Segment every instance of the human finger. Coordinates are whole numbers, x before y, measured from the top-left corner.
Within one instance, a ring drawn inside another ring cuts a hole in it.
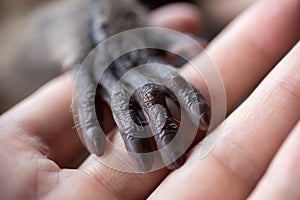
[[[226,55],[222,55],[221,51],[217,51],[219,46],[223,49],[222,53],[229,51],[228,47],[233,47],[230,51],[237,52],[243,50],[238,48],[238,44],[221,47],[227,39],[232,34],[232,41],[237,36],[248,32],[248,37],[257,38],[257,32],[249,32],[249,26],[246,24],[250,22],[250,25],[257,24],[256,28],[260,30],[260,22],[265,26],[271,21],[272,17],[265,15],[265,11],[271,8],[275,10],[281,6],[285,8],[284,12],[280,13],[277,13],[279,20],[279,25],[281,28],[272,28],[269,33],[263,32],[265,38],[269,35],[276,35],[277,41],[282,35],[286,36],[286,40],[280,42],[270,54],[276,58],[283,55],[282,51],[286,51],[291,47],[297,33],[294,32],[294,28],[297,23],[294,19],[290,23],[290,15],[298,15],[294,2],[282,1],[279,7],[269,0],[268,3],[264,3],[259,5],[246,16],[240,18],[239,29],[234,26],[228,29],[226,34],[223,34],[224,39],[219,39],[212,45],[215,47],[210,47],[216,52],[214,57],[219,57],[219,62],[226,59]],[[126,196],[133,198],[145,198],[161,181],[166,173],[161,171],[155,172],[153,176],[149,176],[145,177],[142,175],[137,175],[144,177],[142,182],[135,174],[120,172],[114,169],[106,167],[105,165],[100,163],[95,158],[91,157],[82,165],[81,169],[89,171],[96,180],[103,180],[115,182],[118,180],[119,185],[111,185],[109,186],[115,193],[124,192]],[[224,79],[230,80],[237,76],[239,72],[243,72],[242,75],[246,73],[241,70],[237,70],[237,74],[233,73],[235,69],[229,70],[230,74],[222,73]],[[258,56],[262,66],[267,68],[269,63],[275,63],[269,59],[264,59],[252,50],[251,52]],[[232,56],[226,67],[231,67],[236,62]],[[198,83],[198,77],[194,77],[190,76],[191,79],[186,79],[194,83]],[[136,189],[140,184],[144,184],[144,187],[142,191],[137,191]],[[234,105],[236,100],[235,98],[229,98],[230,105]],[[292,36],[289,36],[290,32],[282,29],[282,27],[291,31]],[[181,168],[174,173],[179,173],[183,169]],[[243,43],[243,37],[240,36],[240,42]],[[257,14],[260,14],[261,18],[256,18]],[[237,55],[236,59],[242,62],[241,60]],[[250,88],[249,87],[241,91],[244,92]],[[286,17],[286,9],[289,14]],[[261,46],[264,40],[260,40]],[[270,44],[269,39],[265,43]],[[202,171],[209,169],[204,167]],[[197,169],[192,169],[195,171],[200,171]],[[254,77],[256,81],[256,83],[258,78]],[[136,181],[127,181],[133,179]],[[187,190],[180,190],[180,191],[184,192]],[[117,177],[121,177],[121,179],[117,179]],[[241,46],[246,46],[246,43]],[[248,79],[254,78],[252,76]],[[229,88],[230,84],[226,87]],[[252,65],[246,64],[252,67]],[[186,168],[184,164],[183,168]]]
[[[208,199],[216,199],[220,198],[231,199],[243,199],[247,197],[255,186],[265,171],[276,152],[291,130],[300,118],[299,104],[300,100],[300,61],[299,57],[300,51],[300,42],[291,50],[291,51],[272,71],[244,103],[239,107],[215,130],[205,139],[196,146],[184,166],[175,172],[168,176],[153,194],[151,198],[170,198],[174,195],[178,199],[201,197]],[[202,154],[210,143],[209,142],[216,140],[215,135],[220,135],[214,149],[209,153],[205,159],[201,159]],[[173,183],[181,183],[180,189]],[[198,181],[200,180],[212,180],[210,181]],[[174,191],[171,195],[168,191]]]
[[[204,17],[200,9],[197,7],[191,4],[185,3],[174,3],[158,8],[149,14],[149,19],[152,24],[171,29],[176,30],[180,32],[196,34],[200,33],[203,29],[205,25],[204,21],[205,21]]]
[[[254,191],[248,199],[283,199],[296,200],[300,198],[300,194],[299,190],[300,184],[300,170],[299,172],[300,164],[300,154],[299,149],[300,143],[300,121],[298,124],[293,130],[278,152],[264,176],[259,183]]]
[[[270,0],[259,1],[233,21],[220,35],[209,44],[205,55],[201,54],[191,62],[195,65],[194,66],[188,65],[183,69],[181,74],[202,92],[206,99],[210,99],[205,85],[205,81],[199,76],[198,70],[208,70],[214,66],[219,71],[224,83],[227,99],[227,110],[229,114],[239,103],[243,101],[246,97],[279,61],[296,43],[300,37],[300,25],[299,27],[300,15],[299,11],[300,3],[296,0],[280,0],[275,3]],[[214,77],[203,77],[207,80],[215,78]],[[207,62],[208,57],[211,61]],[[215,64],[213,66],[209,63]]]

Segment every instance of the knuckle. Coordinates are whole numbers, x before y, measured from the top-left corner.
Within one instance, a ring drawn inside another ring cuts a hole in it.
[[[139,91],[140,99],[146,108],[148,108],[155,104],[162,104],[163,100],[163,95],[161,87],[155,84],[147,84],[143,86],[142,86]]]

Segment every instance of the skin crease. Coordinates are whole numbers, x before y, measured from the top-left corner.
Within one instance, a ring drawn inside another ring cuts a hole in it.
[[[259,184],[259,186],[252,194],[249,199],[259,199],[257,198],[266,199],[299,199],[300,195],[298,189],[300,178],[298,171],[299,169],[299,165],[300,155],[299,150],[300,128],[300,121],[296,126],[288,137],[286,141],[272,162],[266,174]],[[275,193],[274,194],[274,189],[279,192]]]
[[[0,139],[1,168],[0,175],[1,182],[6,184],[0,188],[1,199],[28,199],[33,198],[56,199],[144,199],[151,193],[167,174],[164,170],[147,174],[134,174],[117,172],[100,164],[92,157],[88,158],[78,170],[60,169],[54,161],[64,162],[63,157],[75,158],[77,150],[83,147],[78,143],[63,143],[64,138],[70,141],[77,137],[75,131],[72,127],[72,117],[68,109],[71,101],[72,81],[68,74],[53,81],[42,88],[36,93],[8,112],[1,116],[0,121],[1,134]],[[232,199],[240,199],[250,194],[283,141],[300,119],[298,107],[300,78],[299,66],[299,44],[271,73],[245,103],[230,115],[225,125],[226,132],[211,156],[201,162],[197,157],[195,148],[189,160],[183,167],[171,174],[167,178],[152,195],[152,199],[163,198],[196,198],[215,199],[220,196]],[[299,39],[299,30],[294,29],[299,22],[299,1],[287,0],[278,1],[278,5],[274,5],[273,1],[267,0],[257,5],[223,33],[208,48],[209,54],[220,69],[227,92],[236,92],[233,98],[228,98],[228,106],[230,111],[255,87],[266,74],[295,44]],[[262,38],[255,48],[259,46],[261,51],[257,53],[246,43],[257,37],[255,32],[268,25],[272,18],[262,14],[277,7],[286,8],[278,10],[275,21],[280,28],[275,27],[268,32],[264,31],[258,36]],[[253,179],[249,180],[247,174],[241,179],[231,172],[236,171],[243,172],[249,172]],[[232,82],[243,73],[249,75],[252,81],[244,80],[242,74],[237,86]],[[294,166],[299,168],[300,162],[295,159],[296,154],[284,154],[292,159]],[[299,170],[294,170],[294,176],[288,178],[287,184],[297,184],[293,179],[298,176]],[[220,64],[229,54],[221,54],[226,50],[238,55],[230,57],[224,64]],[[237,131],[252,130],[255,124],[255,133],[248,132],[244,134],[231,135]],[[232,68],[235,63],[248,64],[237,71]],[[234,149],[230,142],[239,142],[239,146]],[[254,167],[248,159],[254,159],[258,168]],[[244,52],[249,58],[239,56],[239,52]],[[256,65],[260,66],[251,71],[247,68]],[[255,152],[264,146],[264,152]],[[300,188],[298,187],[283,187],[284,192],[288,188]],[[280,42],[275,44],[270,41],[275,39]],[[187,70],[184,75],[192,77]],[[264,145],[271,140],[273,145]],[[262,193],[255,197],[262,199]],[[296,128],[292,135],[299,132]],[[266,40],[270,34],[274,37]],[[240,41],[238,45],[231,41]],[[275,124],[278,129],[271,129]],[[282,170],[290,171],[284,166]],[[295,189],[288,192],[299,192]],[[256,18],[257,14],[261,14],[260,18]],[[250,23],[253,31],[249,31]],[[282,191],[274,190],[275,194]],[[286,142],[287,147],[292,143]],[[284,36],[285,40],[279,40]],[[236,141],[230,139],[236,137]],[[280,26],[285,26],[283,30]],[[53,161],[47,159],[45,155]]]

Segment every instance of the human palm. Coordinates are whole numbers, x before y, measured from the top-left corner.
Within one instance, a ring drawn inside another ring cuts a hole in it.
[[[0,117],[0,148],[1,166],[0,174],[1,186],[0,191],[1,199],[143,199],[147,197],[151,199],[200,199],[242,199],[247,197],[261,199],[299,199],[300,174],[298,169],[300,165],[300,155],[298,150],[300,133],[299,120],[300,81],[299,39],[300,31],[298,25],[300,20],[299,1],[295,0],[273,2],[268,0],[260,2],[244,14],[209,45],[207,52],[218,68],[223,79],[227,96],[228,117],[213,132],[221,135],[214,149],[205,159],[200,159],[198,151],[205,147],[205,142],[199,143],[190,152],[186,163],[179,169],[171,173],[164,169],[155,172],[138,174],[120,172],[101,164],[95,157],[91,156],[82,163],[78,169],[66,169],[83,151],[83,147],[74,129],[72,115],[69,109],[73,84],[69,74],[64,75],[46,85],[33,95]],[[195,77],[192,68],[188,66],[182,70],[182,75],[207,95],[204,84]],[[173,28],[178,26],[181,30],[185,23],[179,20],[169,19]],[[250,92],[252,94],[240,105],[239,105]],[[284,141],[282,148],[276,153]],[[201,56],[196,61],[201,62]]]

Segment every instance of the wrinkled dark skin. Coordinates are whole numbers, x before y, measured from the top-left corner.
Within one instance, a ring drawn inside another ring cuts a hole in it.
[[[151,139],[147,138],[140,138],[134,137],[131,133],[135,131],[124,127],[134,127],[134,123],[140,126],[144,126],[149,125],[155,136],[152,138],[156,143],[156,148],[159,149],[167,145],[170,141],[175,140],[174,136],[176,135],[179,126],[167,105],[166,100],[168,97],[179,106],[178,100],[172,92],[163,86],[155,84],[145,84],[145,85],[135,90],[131,97],[128,118],[129,116],[133,121],[121,117],[123,116],[116,116],[114,118],[119,128],[128,151],[138,153],[146,153],[155,150],[151,144]],[[97,104],[99,102],[104,99],[107,104],[112,107],[113,100],[111,100],[112,92],[112,85],[116,84],[120,77],[122,77],[125,72],[137,66],[147,63],[147,61],[155,59],[157,56],[152,50],[146,49],[135,51],[131,52],[121,57],[113,63],[100,79],[97,89],[96,100],[97,116],[101,124],[104,120],[102,113],[101,104]],[[176,141],[176,145],[169,151],[170,155],[164,160],[169,164],[171,159],[172,164],[167,167],[171,169],[179,168],[184,162],[184,156],[182,154],[180,141]],[[207,113],[200,121],[200,127],[205,130],[208,124],[209,110],[203,98],[199,92],[195,91],[198,95],[198,100],[200,111]],[[165,123],[160,130],[156,117],[157,113],[150,109],[155,105],[159,105],[163,106],[166,112],[167,116]],[[151,169],[152,158],[146,155],[141,154],[137,159],[137,161],[143,170],[146,171]],[[138,54],[141,59],[137,60],[133,59],[131,54]],[[104,149],[98,150],[100,149],[95,148],[95,153],[101,155]],[[151,71],[156,77],[163,71]],[[121,63],[128,62],[128,66],[126,67]],[[117,104],[122,104],[122,101],[117,100],[116,99]],[[122,107],[122,105],[117,105],[117,107]],[[137,75],[138,76],[144,76],[143,74]],[[103,146],[102,140],[101,145]]]
[[[144,49],[128,53],[113,62],[100,79],[95,75],[99,65],[90,66],[90,69],[80,74],[80,77],[86,76],[83,84],[81,81],[77,89],[79,92],[79,110],[78,114],[82,116],[86,116],[79,120],[81,125],[87,125],[83,130],[83,134],[88,147],[94,153],[100,156],[104,153],[105,145],[105,138],[99,135],[99,127],[89,124],[89,122],[95,122],[95,118],[99,119],[101,125],[103,124],[104,118],[101,113],[101,104],[97,106],[98,114],[93,116],[84,114],[91,112],[89,106],[92,106],[89,97],[97,87],[96,104],[102,99],[112,108],[118,112],[113,112],[114,119],[119,129],[128,151],[141,154],[136,158],[137,162],[143,171],[151,170],[152,158],[142,153],[152,152],[153,148],[149,138],[141,138],[134,136],[133,132],[139,132],[133,128],[137,125],[143,126],[148,125],[153,133],[156,144],[156,148],[160,149],[168,144],[173,140],[178,130],[178,126],[167,105],[166,98],[170,98],[175,102],[178,100],[160,85],[150,84],[145,85],[137,89],[132,96],[128,112],[118,113],[127,105],[121,100],[122,96],[112,97],[113,87],[126,72],[135,67],[150,62],[161,60],[155,51],[148,49]],[[122,31],[140,27],[147,25],[142,8],[135,4],[133,7],[132,2],[121,1],[125,4],[120,6],[121,2],[111,5],[113,10],[108,17],[112,22],[108,21],[103,22],[104,24],[98,24],[99,29],[97,28],[92,31],[93,41],[96,45],[104,38],[98,37],[104,33],[108,37]],[[166,163],[173,163],[167,167],[173,169],[180,167],[184,162],[184,156],[179,149],[182,148],[179,141],[175,141],[175,145],[168,151],[170,155],[162,155],[162,160]],[[200,93],[196,91],[198,99],[197,99],[200,109],[200,128],[205,130],[208,127],[209,109]],[[159,124],[156,119],[157,113],[150,108],[155,105],[162,105],[166,112],[167,117],[162,129],[159,129]],[[151,71],[147,74],[137,73],[135,77],[142,77],[146,80],[148,75],[153,75],[159,77],[161,73],[165,72],[159,71]],[[120,44],[116,44],[116,47],[111,47],[110,51],[105,48],[103,52],[99,49],[99,54],[105,54],[104,51],[115,52],[117,52]],[[85,89],[91,87],[92,84],[99,82],[92,90],[88,91]],[[130,83],[125,83],[123,90],[125,91],[126,87],[130,87]],[[135,37],[134,40],[145,40],[147,39]],[[107,59],[104,55],[103,58],[97,58],[101,64],[101,59]],[[171,75],[164,78],[172,79]],[[189,97],[183,97],[188,101]],[[134,43],[136,41],[129,41],[130,42]],[[83,105],[87,106],[80,108]],[[167,71],[165,73],[172,73]]]
[[[31,54],[40,54],[45,51],[44,62],[59,63],[68,69],[74,69],[75,86],[77,99],[77,106],[74,111],[78,117],[83,139],[90,152],[99,156],[103,155],[106,145],[106,139],[103,135],[99,134],[105,120],[103,113],[103,101],[111,108],[114,120],[119,129],[128,152],[141,153],[135,161],[144,172],[150,170],[153,160],[142,153],[151,152],[156,148],[160,149],[170,143],[176,134],[179,126],[167,105],[166,101],[167,97],[176,103],[186,105],[191,103],[199,105],[199,113],[192,113],[199,121],[199,129],[206,130],[210,116],[210,109],[199,92],[195,90],[197,101],[188,92],[188,83],[170,69],[150,70],[146,73],[137,72],[134,78],[147,80],[149,75],[167,81],[169,86],[181,91],[178,99],[164,87],[158,84],[148,84],[136,89],[131,98],[129,109],[121,114],[120,110],[126,107],[122,101],[131,84],[123,81],[120,86],[125,94],[117,93],[115,96],[113,89],[118,80],[128,71],[142,64],[153,62],[161,63],[164,57],[154,50],[144,49],[131,52],[114,61],[101,77],[98,76],[99,66],[107,59],[118,53],[120,46],[145,41],[150,37],[141,38],[137,36],[131,39],[97,50],[94,64],[84,68],[80,67],[86,57],[98,44],[111,36],[126,30],[147,26],[146,11],[134,1],[126,0],[75,0],[65,3],[60,3],[58,7],[53,6],[39,14],[35,23],[29,30],[40,33],[34,40],[27,41],[30,48],[25,48],[24,55],[30,53],[28,49],[32,49]],[[181,143],[178,139],[167,151],[168,155],[160,155],[165,163],[171,163],[167,168],[172,169],[180,167],[184,162],[184,155],[182,151]],[[153,138],[140,138],[133,134],[136,126],[149,126],[152,132]],[[152,108],[156,105],[162,105],[166,113],[165,125],[158,124],[162,119],[157,119],[158,111]],[[172,41],[159,35],[150,38],[169,47]],[[39,48],[31,48],[32,42],[39,44]],[[149,140],[153,140],[157,144],[153,147]]]

